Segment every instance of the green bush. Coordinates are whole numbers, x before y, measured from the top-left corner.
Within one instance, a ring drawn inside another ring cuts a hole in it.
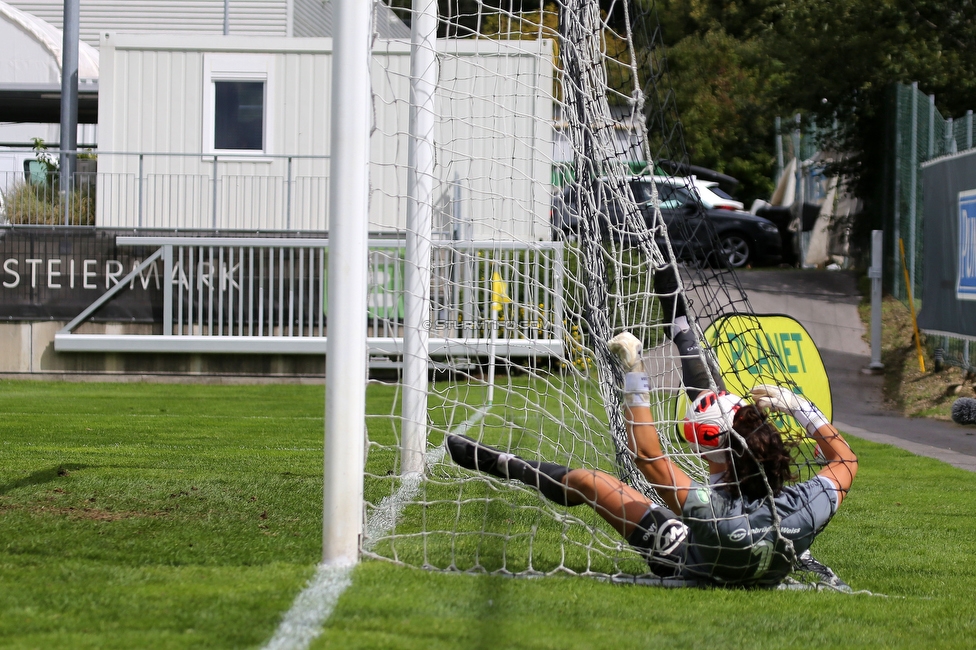
[[[54,183],[34,184],[23,182],[13,187],[7,196],[5,214],[7,223],[25,225],[60,225],[65,223],[63,198]],[[67,225],[76,225],[91,226],[95,224],[95,198],[94,193],[74,191],[69,196],[69,220]]]

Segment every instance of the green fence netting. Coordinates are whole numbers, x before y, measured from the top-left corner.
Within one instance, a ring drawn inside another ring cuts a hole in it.
[[[885,283],[895,297],[907,304],[909,297],[909,283],[916,306],[925,298],[922,294],[923,273],[922,252],[925,243],[923,233],[923,191],[920,167],[926,161],[974,148],[974,123],[972,110],[958,118],[943,116],[935,106],[935,96],[925,94],[916,85],[893,84],[890,95],[891,127],[889,132],[887,185],[888,207],[885,211]],[[971,341],[964,337],[957,338],[942,334],[928,337],[929,347],[940,349],[944,362],[976,371],[970,352]],[[904,243],[905,259],[901,259],[899,240]],[[908,271],[908,284],[905,279],[905,266]]]

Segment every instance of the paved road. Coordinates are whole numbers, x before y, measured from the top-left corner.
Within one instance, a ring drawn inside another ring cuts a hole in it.
[[[862,373],[870,361],[870,347],[863,339],[864,329],[857,312],[859,300],[855,275],[846,272],[783,270],[757,270],[742,272],[739,277],[756,313],[784,313],[795,318],[805,326],[819,346],[831,382],[834,423],[840,430],[872,441],[895,445],[917,454],[932,457],[971,471],[976,471],[976,426],[963,426],[934,420],[905,418],[886,410],[881,395],[882,377]]]

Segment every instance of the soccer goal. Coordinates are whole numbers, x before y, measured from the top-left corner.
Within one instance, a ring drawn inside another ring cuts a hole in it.
[[[742,391],[759,382],[794,386],[781,339],[765,335],[696,202],[689,204],[684,218],[666,224],[661,212],[660,161],[689,162],[670,89],[654,1],[540,0],[533,2],[429,2],[397,9],[412,30],[412,42],[372,39],[369,231],[403,243],[394,265],[403,276],[402,292],[382,315],[403,337],[402,353],[386,375],[375,374],[367,390],[362,556],[427,569],[527,576],[561,574],[653,582],[646,561],[591,509],[559,507],[526,484],[467,470],[445,458],[445,437],[459,434],[520,457],[603,470],[659,502],[653,487],[634,469],[621,407],[622,376],[607,345],[613,335],[629,330],[644,344],[643,364],[650,378],[650,403],[664,452],[693,479],[708,482],[706,463],[685,441],[680,429],[686,408],[679,357],[669,339],[672,315],[664,313],[653,279],[666,268],[675,273],[687,305],[689,324],[708,354]],[[818,470],[814,449],[792,417],[782,417],[778,426],[798,441],[792,459],[799,479]]]

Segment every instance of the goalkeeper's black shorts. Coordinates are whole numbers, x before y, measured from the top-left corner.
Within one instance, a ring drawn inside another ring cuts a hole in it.
[[[645,558],[652,573],[661,578],[673,578],[682,576],[688,547],[688,528],[674,512],[664,507],[652,505],[649,509],[627,541]]]

